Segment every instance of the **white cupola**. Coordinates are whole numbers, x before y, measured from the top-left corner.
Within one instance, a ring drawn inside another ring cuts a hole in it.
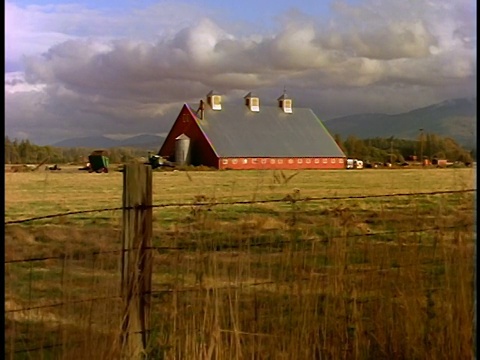
[[[221,110],[222,106],[221,105],[221,95],[214,93],[212,89],[207,95],[207,102],[213,110]]]
[[[255,95],[254,95],[250,92],[244,97],[246,106],[253,112],[259,112],[259,97]]]
[[[285,92],[277,99],[278,101],[279,107],[282,108],[285,113],[292,113],[292,99],[288,98],[288,97]]]

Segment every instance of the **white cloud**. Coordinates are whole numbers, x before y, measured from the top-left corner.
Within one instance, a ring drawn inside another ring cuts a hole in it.
[[[289,94],[302,96],[295,102],[321,111],[318,115],[323,119],[371,109],[394,112],[428,104],[450,97],[472,96],[476,75],[474,20],[467,10],[473,6],[469,2],[427,1],[408,2],[367,0],[359,5],[335,2],[336,12],[329,22],[319,23],[308,15],[285,13],[276,34],[235,34],[236,24],[215,20],[215,14],[199,11],[193,15],[182,17],[176,6],[191,9],[190,5],[168,3],[133,12],[130,17],[124,14],[110,15],[78,7],[45,8],[41,7],[20,8],[7,2],[7,44],[16,44],[5,55],[12,60],[31,45],[33,50],[25,56],[25,76],[12,74],[5,78],[6,100],[6,132],[24,132],[40,137],[66,137],[101,132],[131,133],[167,131],[184,101],[196,103],[212,88],[234,99],[240,93],[254,91],[261,95],[263,104],[272,104],[287,84]],[[33,46],[40,33],[44,40]],[[17,18],[20,25],[13,30],[12,24]],[[98,25],[97,30],[88,30],[91,25]]]
[[[40,92],[45,89],[45,84],[34,84],[30,83],[25,80],[25,74],[22,72],[13,72],[5,74],[5,92],[11,94],[17,93]]]

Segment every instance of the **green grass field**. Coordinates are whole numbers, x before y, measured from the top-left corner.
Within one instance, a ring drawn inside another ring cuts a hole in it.
[[[471,359],[474,352],[473,322],[474,266],[474,192],[420,195],[425,192],[467,190],[475,188],[474,169],[367,169],[359,171],[185,171],[153,173],[154,204],[184,204],[153,209],[153,242],[155,247],[152,283],[152,308],[149,350],[152,359]],[[122,306],[120,292],[121,210],[114,210],[57,217],[5,226],[5,255],[6,359],[77,359],[79,355],[91,359],[118,358]],[[122,173],[92,174],[69,169],[56,172],[6,173],[5,221],[10,221],[73,211],[116,208],[122,205]],[[279,202],[228,205],[223,203],[285,199]],[[392,194],[405,195],[359,198],[354,197]],[[32,258],[42,258],[35,261],[12,261]]]

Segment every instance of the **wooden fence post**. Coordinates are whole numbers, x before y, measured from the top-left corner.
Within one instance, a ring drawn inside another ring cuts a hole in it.
[[[123,199],[122,262],[122,269],[121,294],[124,306],[124,311],[122,321],[122,332],[121,345],[122,359],[140,359],[145,358],[150,326],[150,309],[152,260],[152,168],[148,165],[135,163],[125,165],[123,177]]]

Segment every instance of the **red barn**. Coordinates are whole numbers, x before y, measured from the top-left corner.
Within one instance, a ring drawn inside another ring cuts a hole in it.
[[[310,108],[293,108],[291,99],[284,94],[277,100],[279,106],[260,106],[259,98],[251,93],[246,95],[242,104],[230,104],[223,106],[220,95],[210,92],[207,96],[206,104],[202,99],[196,110],[187,104],[183,106],[178,116],[159,151],[159,155],[179,165],[187,164],[208,166],[220,169],[344,169],[346,157],[331,135]]]

